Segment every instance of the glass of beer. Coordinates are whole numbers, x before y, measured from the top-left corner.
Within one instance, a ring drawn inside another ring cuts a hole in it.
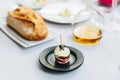
[[[72,22],[72,26],[73,38],[74,41],[80,44],[89,45],[97,44],[99,42],[103,35],[102,26],[103,28],[104,20],[102,14],[96,10],[92,10],[88,11],[84,9],[80,11],[74,18]]]

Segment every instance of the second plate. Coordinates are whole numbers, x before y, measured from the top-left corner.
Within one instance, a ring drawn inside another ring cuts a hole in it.
[[[70,2],[55,2],[57,3],[52,3],[47,5],[40,10],[40,12],[39,12],[44,19],[49,21],[52,22],[66,24],[70,24],[76,14],[81,10],[85,8],[85,7],[82,3]],[[65,9],[69,10],[71,14],[70,16],[61,16],[58,14],[64,12]]]

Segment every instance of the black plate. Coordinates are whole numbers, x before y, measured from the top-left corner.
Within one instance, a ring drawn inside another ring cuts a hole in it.
[[[54,55],[54,51],[56,47],[57,46],[54,46],[50,47],[46,49],[43,51],[42,52],[39,56],[39,60],[40,64],[49,69],[57,71],[71,71],[81,66],[84,60],[84,57],[82,53],[81,54],[81,50],[80,52],[79,50],[72,47],[67,46],[70,50],[71,53],[70,58],[70,62],[66,64],[62,65],[64,64],[59,64],[55,62]]]

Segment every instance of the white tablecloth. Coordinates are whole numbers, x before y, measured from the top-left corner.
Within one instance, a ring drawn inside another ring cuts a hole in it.
[[[118,63],[120,63],[120,32],[104,32],[103,37],[100,42],[99,44],[92,46],[86,46],[80,45],[73,41],[72,39],[72,35],[71,26],[69,25],[64,25],[52,23],[46,21],[46,23],[48,27],[49,30],[51,30],[56,33],[63,33],[63,44],[67,45],[72,46],[80,50],[83,54],[85,58],[85,60],[82,66],[75,70],[70,72],[64,73],[60,73],[49,71],[43,70],[43,69],[39,63],[38,58],[38,57],[42,50],[46,49],[46,48],[54,45],[59,44],[59,36],[55,39],[51,41],[29,48],[25,49],[16,44],[16,43],[9,38],[0,30],[0,80],[62,80],[60,79],[67,80],[78,80],[76,79],[83,80],[120,80],[120,73],[118,67]],[[70,1],[74,1],[73,0],[70,0]],[[75,1],[77,1],[78,0],[74,0]]]

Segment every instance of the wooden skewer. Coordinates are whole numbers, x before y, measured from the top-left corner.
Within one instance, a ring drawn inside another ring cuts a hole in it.
[[[60,44],[62,47],[62,35],[60,33]]]

